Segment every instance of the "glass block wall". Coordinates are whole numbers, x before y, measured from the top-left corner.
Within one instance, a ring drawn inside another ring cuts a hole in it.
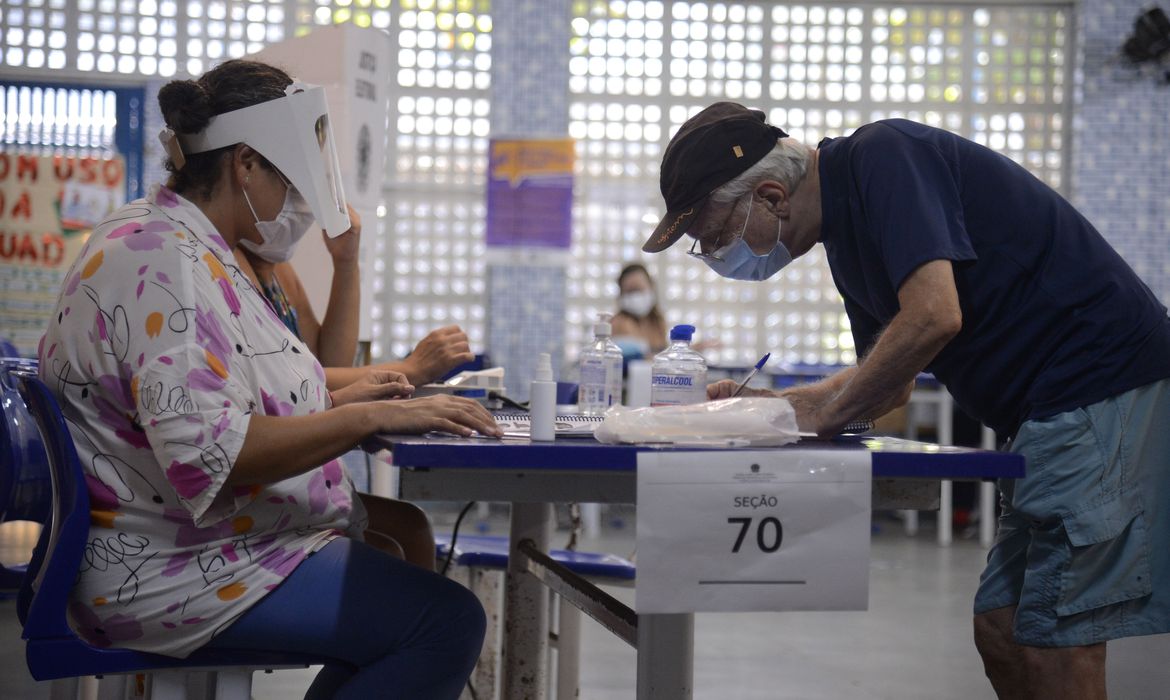
[[[658,165],[669,138],[686,119],[711,102],[730,99],[763,110],[794,137],[812,145],[825,136],[847,135],[862,124],[887,117],[906,117],[957,132],[1007,154],[1058,189],[1067,189],[1066,134],[1071,106],[1066,89],[1071,82],[1071,4],[977,6],[952,4],[846,3],[791,4],[576,0],[570,63],[570,134],[578,140],[580,201],[574,263],[569,267],[567,339],[574,344],[583,340],[594,312],[614,309],[617,274],[624,262],[643,261],[655,275],[669,323],[696,324],[702,339],[719,341],[722,347],[706,353],[716,363],[751,364],[766,351],[779,363],[852,363],[856,359],[847,320],[819,247],[797,261],[765,285],[725,281],[685,255],[681,246],[644,258],[639,247],[664,209],[658,186]]]
[[[1133,66],[1119,59],[1120,45],[1132,33],[1134,19],[1151,6],[1142,0],[1103,0],[1081,5],[1080,32],[1083,49],[1079,72],[1075,132],[1074,203],[1113,245],[1166,306],[1170,304],[1170,140],[1170,84],[1162,82],[1165,66]]]
[[[391,101],[387,122],[387,164],[384,212],[380,210],[375,269],[383,274],[376,278],[372,352],[375,358],[403,357],[431,329],[457,323],[470,335],[473,349],[482,350],[487,342],[485,326],[484,191],[488,139],[491,128],[492,17],[488,0],[405,0],[373,2],[372,26],[388,29],[398,65],[389,76]],[[333,8],[359,14],[352,21],[359,22],[372,3]],[[313,20],[327,19],[318,7]]]
[[[35,87],[27,85],[5,85],[0,91],[0,115],[3,119],[0,143],[21,145],[33,148],[95,149],[99,151],[113,150],[117,123],[115,90],[81,89],[55,86]]]
[[[641,259],[640,244],[662,211],[656,171],[668,138],[686,118],[714,100],[733,99],[767,111],[770,118],[807,143],[849,132],[869,120],[900,115],[947,128],[1003,151],[1064,192],[1068,192],[1074,5],[1040,0],[1027,4],[832,2],[805,3],[572,0],[567,53],[569,134],[578,140],[574,246],[567,266],[565,340],[570,352],[582,342],[594,312],[614,309],[617,273],[623,262]],[[6,73],[27,81],[64,79],[114,85],[198,74],[220,61],[337,21],[386,31],[398,63],[386,76],[392,97],[387,120],[388,164],[379,221],[365,229],[376,237],[375,357],[400,356],[433,327],[458,322],[467,329],[477,350],[485,346],[484,186],[487,139],[492,130],[493,11],[489,0],[5,0],[0,17]],[[777,361],[847,363],[855,360],[846,318],[818,250],[808,254],[775,280],[761,285],[724,282],[677,250],[645,258],[658,281],[670,322],[695,322],[704,338],[722,342],[712,361],[748,363],[770,350]],[[1119,44],[1139,7],[1120,0],[1093,6],[1094,31],[1117,31],[1101,40]],[[1143,103],[1136,90],[1125,105],[1106,99],[1094,125],[1123,140],[1126,129],[1109,126]],[[1152,238],[1153,211],[1138,226],[1143,241]],[[1133,255],[1148,257],[1135,242]]]

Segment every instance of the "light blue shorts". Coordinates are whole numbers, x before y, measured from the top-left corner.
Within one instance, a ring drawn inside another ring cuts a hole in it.
[[[997,536],[975,598],[975,614],[1017,605],[1014,629],[1016,643],[1045,647],[1083,646],[1123,637],[1170,632],[1170,382],[1167,378],[1080,409],[1023,423],[1010,449],[1027,457],[1026,478],[1000,482],[1003,508]]]

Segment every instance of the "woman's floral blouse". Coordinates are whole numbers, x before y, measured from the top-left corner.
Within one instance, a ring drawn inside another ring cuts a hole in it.
[[[69,611],[75,628],[89,643],[186,656],[251,607],[290,574],[307,555],[348,530],[359,536],[366,517],[342,466],[335,460],[299,476],[266,486],[232,488],[223,486],[241,449],[251,415],[306,415],[327,408],[324,372],[309,350],[283,325],[238,267],[228,245],[198,208],[165,188],[155,188],[147,198],[124,206],[96,228],[69,274],[40,351],[40,373],[60,399],[84,467],[91,504],[91,531]]]

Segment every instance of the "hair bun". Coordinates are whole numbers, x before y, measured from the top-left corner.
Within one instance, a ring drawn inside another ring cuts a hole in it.
[[[167,126],[179,133],[196,133],[202,131],[208,124],[213,115],[210,96],[201,83],[190,80],[176,80],[168,83],[161,88],[158,95],[159,106]]]

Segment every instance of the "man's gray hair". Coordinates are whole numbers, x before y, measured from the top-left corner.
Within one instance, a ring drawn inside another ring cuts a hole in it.
[[[811,158],[811,150],[804,144],[792,138],[780,138],[773,149],[758,162],[739,176],[713,191],[710,195],[712,201],[723,203],[733,202],[752,190],[763,180],[774,180],[786,186],[790,195],[794,193],[806,174]]]

